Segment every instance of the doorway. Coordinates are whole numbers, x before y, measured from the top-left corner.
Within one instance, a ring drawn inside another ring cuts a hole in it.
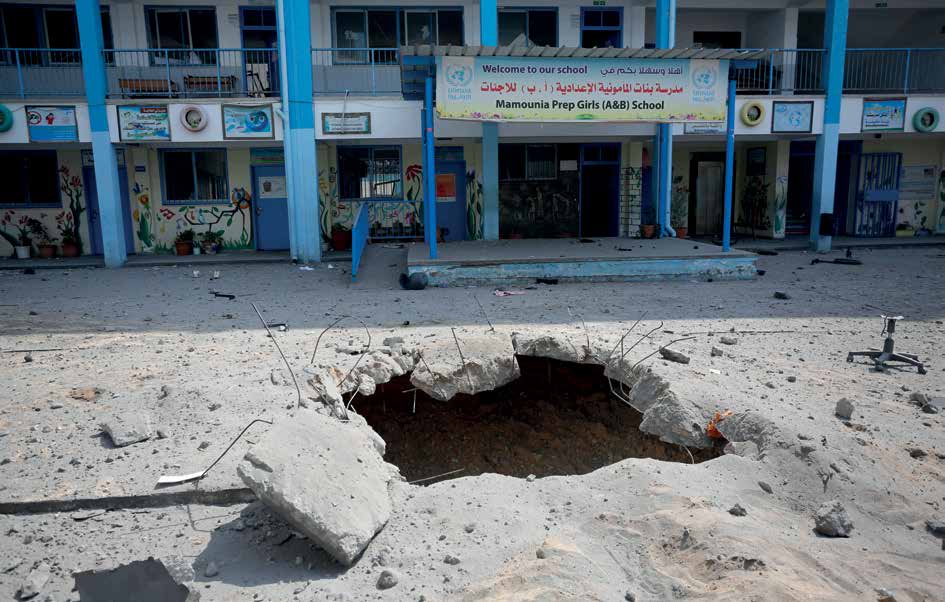
[[[262,97],[279,95],[279,65],[278,61],[279,51],[275,7],[240,7],[240,23],[242,46],[246,50],[244,54],[244,88],[249,96]]]
[[[93,166],[83,166],[83,176],[88,203],[87,212],[89,222],[90,242],[90,252],[94,255],[102,255],[104,251],[100,211],[94,170]],[[132,230],[131,215],[127,171],[122,160],[118,172],[118,179],[121,199],[123,227],[126,253],[131,254],[135,252],[134,236]]]
[[[257,251],[279,251],[289,249],[288,213],[285,170],[284,165],[257,165],[252,167],[253,193],[255,200],[253,230]]]
[[[620,144],[589,144],[580,146],[580,229],[579,233],[581,237],[615,237],[619,235],[619,210]]]
[[[891,237],[896,235],[896,223],[898,215],[901,157],[901,153],[865,153],[860,156],[857,184],[856,210],[854,235],[861,237]]]
[[[812,205],[814,190],[815,156],[815,141],[792,141],[790,149],[785,235],[806,235],[810,233]],[[855,234],[856,199],[852,185],[859,163],[859,158],[862,148],[862,140],[847,141],[841,140],[838,147],[836,178],[834,192],[834,235]]]
[[[725,158],[724,153],[693,153],[690,159],[689,182],[689,200],[688,227],[691,234],[695,236],[716,236],[721,235],[723,228],[724,200],[724,180]]]
[[[436,161],[436,175],[435,184],[437,227],[442,229],[442,238],[443,242],[461,241],[466,239],[466,209],[465,186],[465,161],[449,160],[451,161]]]

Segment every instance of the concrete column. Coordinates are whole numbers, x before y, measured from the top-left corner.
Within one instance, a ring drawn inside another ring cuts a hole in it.
[[[826,91],[822,133],[816,138],[816,148],[810,239],[812,251],[826,252],[831,249],[832,232],[825,228],[832,223],[838,151],[844,62],[845,56],[849,0],[828,0],[826,10],[824,39],[827,53],[824,63],[823,85]],[[821,222],[824,221],[825,233],[821,234]]]
[[[797,46],[797,39],[799,8],[786,8],[782,9],[783,23],[783,34],[782,38],[779,42],[779,46],[784,49],[795,49]],[[799,60],[804,60],[795,52],[788,52],[785,56],[782,66],[782,87],[786,87],[790,89],[794,88],[797,65]],[[789,92],[786,94],[791,94],[794,92]]]
[[[784,239],[786,231],[786,211],[790,157],[790,140],[784,139],[778,139],[776,149],[777,157],[776,161],[774,203],[771,213],[773,217],[772,237],[778,239]]]
[[[105,101],[107,90],[99,0],[78,0],[76,5],[83,69],[89,113],[95,176],[105,263],[107,267],[121,267],[127,259],[123,224],[122,201],[118,176],[117,158],[110,139]],[[84,245],[91,241],[83,241]]]
[[[657,177],[656,182],[658,193],[657,220],[660,225],[660,237],[667,236],[675,236],[675,232],[671,226],[672,155],[672,124],[658,124],[658,133],[654,147],[658,149]],[[660,49],[674,48],[675,42],[675,28],[676,6],[675,0],[657,0],[656,11],[657,30],[656,35],[656,46]]]
[[[482,122],[482,168],[483,190],[483,239],[488,240],[497,240],[499,236],[499,193],[498,178],[499,174],[498,159],[498,124],[493,122]],[[480,43],[484,46],[497,46],[497,7],[496,0],[483,0],[480,4]]]
[[[283,114],[288,118],[284,125],[284,146],[291,257],[300,262],[317,262],[321,260],[321,249],[317,171],[314,122],[310,7],[308,0],[278,0],[277,6],[280,52],[280,70]]]
[[[645,44],[645,30],[646,8],[643,4],[639,6],[631,6],[626,8],[627,32],[627,38],[624,45],[629,48],[643,48]]]

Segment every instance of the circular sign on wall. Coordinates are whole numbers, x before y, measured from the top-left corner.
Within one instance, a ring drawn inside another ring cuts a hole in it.
[[[740,117],[742,122],[749,127],[754,127],[761,123],[764,118],[765,111],[764,106],[762,103],[755,101],[751,101],[744,104],[740,111]]]
[[[913,121],[913,128],[919,132],[927,133],[936,130],[940,121],[939,112],[935,109],[930,107],[926,107],[919,110],[914,114]]]
[[[182,108],[180,115],[180,121],[183,127],[189,131],[194,132],[199,132],[205,128],[208,120],[206,112],[200,107],[195,105],[188,105]]]
[[[12,128],[14,121],[14,117],[12,111],[7,106],[0,104],[0,133],[8,131]]]

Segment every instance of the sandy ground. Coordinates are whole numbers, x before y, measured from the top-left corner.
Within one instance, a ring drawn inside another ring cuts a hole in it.
[[[77,600],[70,572],[111,567],[152,555],[195,571],[195,585],[204,600],[601,600],[682,598],[748,600],[873,600],[884,587],[901,600],[945,600],[945,552],[924,521],[945,516],[945,414],[926,414],[908,400],[912,392],[945,397],[945,250],[928,248],[856,252],[865,266],[810,265],[811,254],[787,253],[758,260],[766,274],[752,282],[692,282],[539,286],[520,296],[497,298],[489,287],[405,292],[382,280],[351,288],[344,264],[304,271],[293,265],[221,266],[194,270],[181,267],[0,273],[0,383],[0,504],[151,495],[160,474],[199,471],[213,460],[249,420],[293,413],[296,395],[251,305],[254,301],[269,322],[288,322],[288,331],[274,333],[301,379],[320,331],[341,314],[363,319],[375,344],[387,336],[400,336],[415,347],[456,333],[462,339],[494,329],[507,334],[525,329],[586,336],[609,346],[645,312],[640,331],[664,324],[653,341],[639,346],[640,358],[668,340],[690,334],[696,338],[673,346],[693,357],[688,366],[649,359],[655,370],[707,409],[763,418],[770,428],[759,459],[728,456],[695,465],[630,459],[582,476],[549,477],[531,481],[489,474],[397,489],[395,514],[355,567],[345,571],[257,504],[117,509],[90,518],[87,511],[0,515],[0,599],[11,599],[32,565],[44,559],[54,572],[37,600]],[[881,345],[881,313],[903,314],[896,347],[928,361],[927,376],[908,369],[877,373],[862,363],[846,363],[846,351]],[[146,414],[167,436],[116,450],[100,433],[99,423],[111,413]],[[812,531],[815,508],[833,498],[841,500],[855,524],[849,539],[822,538]],[[258,431],[250,431],[198,487],[209,492],[243,488],[234,468]],[[350,361],[332,348],[366,344],[365,330],[352,319],[324,337],[318,361]],[[398,586],[381,592],[374,585],[384,565],[401,573]],[[857,406],[850,426],[834,416],[834,404],[845,396]],[[743,518],[726,512],[737,501],[749,511]],[[725,333],[738,338],[735,346],[718,345]],[[213,560],[220,573],[206,578],[204,568]],[[461,558],[455,565],[442,562],[446,553]],[[72,391],[95,388],[90,400]],[[724,356],[710,357],[711,346],[723,347]],[[234,301],[212,295],[213,291],[237,295]],[[772,298],[775,290],[790,294],[788,301]]]

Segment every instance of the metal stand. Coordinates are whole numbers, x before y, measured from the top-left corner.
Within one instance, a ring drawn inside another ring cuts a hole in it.
[[[879,371],[885,371],[887,362],[899,362],[917,367],[918,374],[926,374],[926,370],[923,364],[916,355],[895,352],[893,335],[895,331],[897,321],[902,320],[903,316],[883,316],[884,322],[884,331],[880,334],[886,334],[882,350],[857,351],[848,353],[847,361],[852,363],[855,356],[865,356],[873,360],[875,369]]]

